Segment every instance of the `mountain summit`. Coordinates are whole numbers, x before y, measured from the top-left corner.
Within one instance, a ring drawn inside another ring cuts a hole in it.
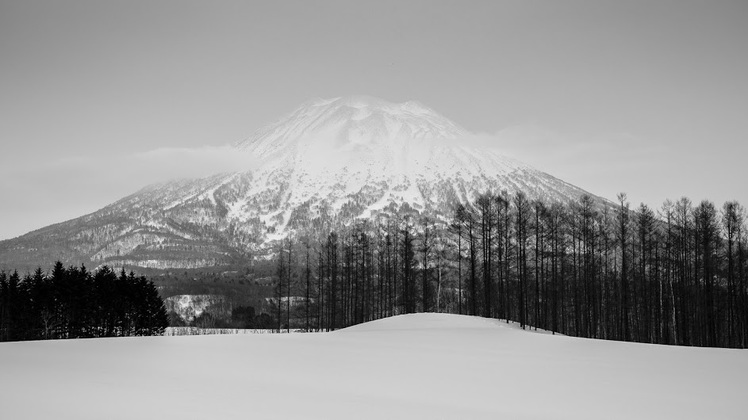
[[[412,140],[433,139],[452,139],[464,136],[468,133],[457,125],[416,101],[411,101],[398,104],[367,96],[353,96],[344,98],[322,99],[311,101],[274,123],[257,131],[253,136],[238,145],[240,149],[250,151],[256,155],[265,158],[293,147],[305,149],[324,147],[326,151],[359,147],[387,147]]]
[[[426,214],[438,220],[449,220],[456,204],[472,202],[478,194],[491,190],[524,191],[529,197],[563,201],[578,198],[584,191],[527,165],[499,154],[495,151],[471,146],[470,133],[435,111],[415,101],[393,103],[366,96],[312,100],[276,122],[258,130],[246,140],[236,144],[237,153],[250,153],[260,164],[244,171],[150,186],[89,215],[38,230],[18,238],[0,242],[0,258],[10,269],[51,265],[56,260],[76,264],[80,263],[161,268],[193,268],[236,263],[247,256],[262,252],[274,240],[284,237],[290,231],[350,222],[355,218],[386,217],[405,212]]]

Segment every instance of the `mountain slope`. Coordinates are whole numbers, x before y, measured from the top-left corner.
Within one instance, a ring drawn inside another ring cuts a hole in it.
[[[443,219],[449,219],[457,202],[466,203],[487,190],[524,191],[531,198],[562,200],[576,199],[587,192],[532,167],[489,150],[470,146],[468,132],[433,110],[415,101],[397,104],[365,96],[310,101],[288,115],[261,129],[245,141],[236,144],[237,153],[247,154],[248,169],[244,171],[149,186],[90,215],[44,228],[12,240],[0,242],[0,268],[30,268],[49,265],[57,259],[70,263],[104,264],[161,268],[192,268],[240,263],[289,231],[313,224],[318,225],[413,210]]]

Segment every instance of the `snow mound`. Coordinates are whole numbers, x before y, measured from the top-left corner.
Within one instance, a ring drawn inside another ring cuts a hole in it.
[[[399,315],[369,322],[342,329],[337,333],[351,333],[381,331],[409,331],[440,330],[446,333],[456,330],[460,330],[469,329],[473,330],[477,329],[498,331],[508,326],[497,320],[484,318],[473,316],[449,314],[431,313],[420,313],[418,314],[411,314]],[[511,329],[515,324],[509,324]]]
[[[328,419],[491,419],[680,419],[745,419],[748,411],[748,351],[674,347],[582,339],[531,333],[500,321],[458,315],[422,314],[392,317],[327,334],[276,334],[129,338],[0,343],[0,419],[56,419],[60,420],[113,419]]]

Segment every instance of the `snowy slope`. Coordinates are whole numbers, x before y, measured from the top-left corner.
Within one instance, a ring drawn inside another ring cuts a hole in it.
[[[468,140],[470,133],[431,109],[415,101],[398,104],[364,96],[311,101],[238,145],[240,149],[260,158],[265,163],[254,171],[253,187],[245,200],[252,203],[256,194],[281,190],[287,193],[280,198],[280,208],[290,210],[309,204],[312,217],[319,214],[321,208],[329,206],[338,213],[346,204],[355,204],[354,216],[364,213],[368,215],[390,205],[398,206],[405,202],[419,210],[443,212],[456,203],[472,200],[475,195],[490,190],[506,190],[511,193],[521,189],[533,197],[560,199],[576,198],[585,192],[491,149],[472,147]],[[274,226],[282,231],[290,221],[286,211]]]
[[[420,314],[389,318],[332,333],[305,334],[167,337],[0,343],[0,418],[15,419],[207,419],[543,419],[744,419],[748,410],[748,351],[738,350],[673,347],[572,338],[526,331],[494,320],[454,315]]]
[[[67,262],[149,267],[162,269],[199,267],[237,263],[246,255],[262,253],[272,241],[311,224],[349,223],[353,219],[398,213],[412,209],[436,218],[448,219],[453,213],[455,204],[469,202],[483,192],[505,190],[510,194],[522,189],[531,199],[566,200],[578,199],[585,191],[490,149],[474,147],[467,131],[435,111],[415,101],[397,104],[365,96],[310,101],[236,145],[236,154],[246,154],[248,168],[244,171],[150,186],[93,214],[31,233],[15,240],[0,242],[0,261],[31,261],[31,271],[38,265],[51,265],[57,258]],[[18,264],[7,268],[25,268]]]

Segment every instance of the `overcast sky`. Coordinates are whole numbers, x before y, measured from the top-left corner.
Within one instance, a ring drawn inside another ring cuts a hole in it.
[[[204,172],[241,165],[224,148],[313,98],[366,94],[392,101],[419,100],[472,132],[495,137],[496,147],[555,176],[609,199],[624,190],[634,205],[644,202],[657,208],[667,198],[711,199],[721,206],[725,200],[736,199],[747,205],[748,151],[748,3],[744,1],[408,1],[84,1],[0,0],[0,240],[90,213],[151,183],[183,175],[188,168],[201,167]]]

